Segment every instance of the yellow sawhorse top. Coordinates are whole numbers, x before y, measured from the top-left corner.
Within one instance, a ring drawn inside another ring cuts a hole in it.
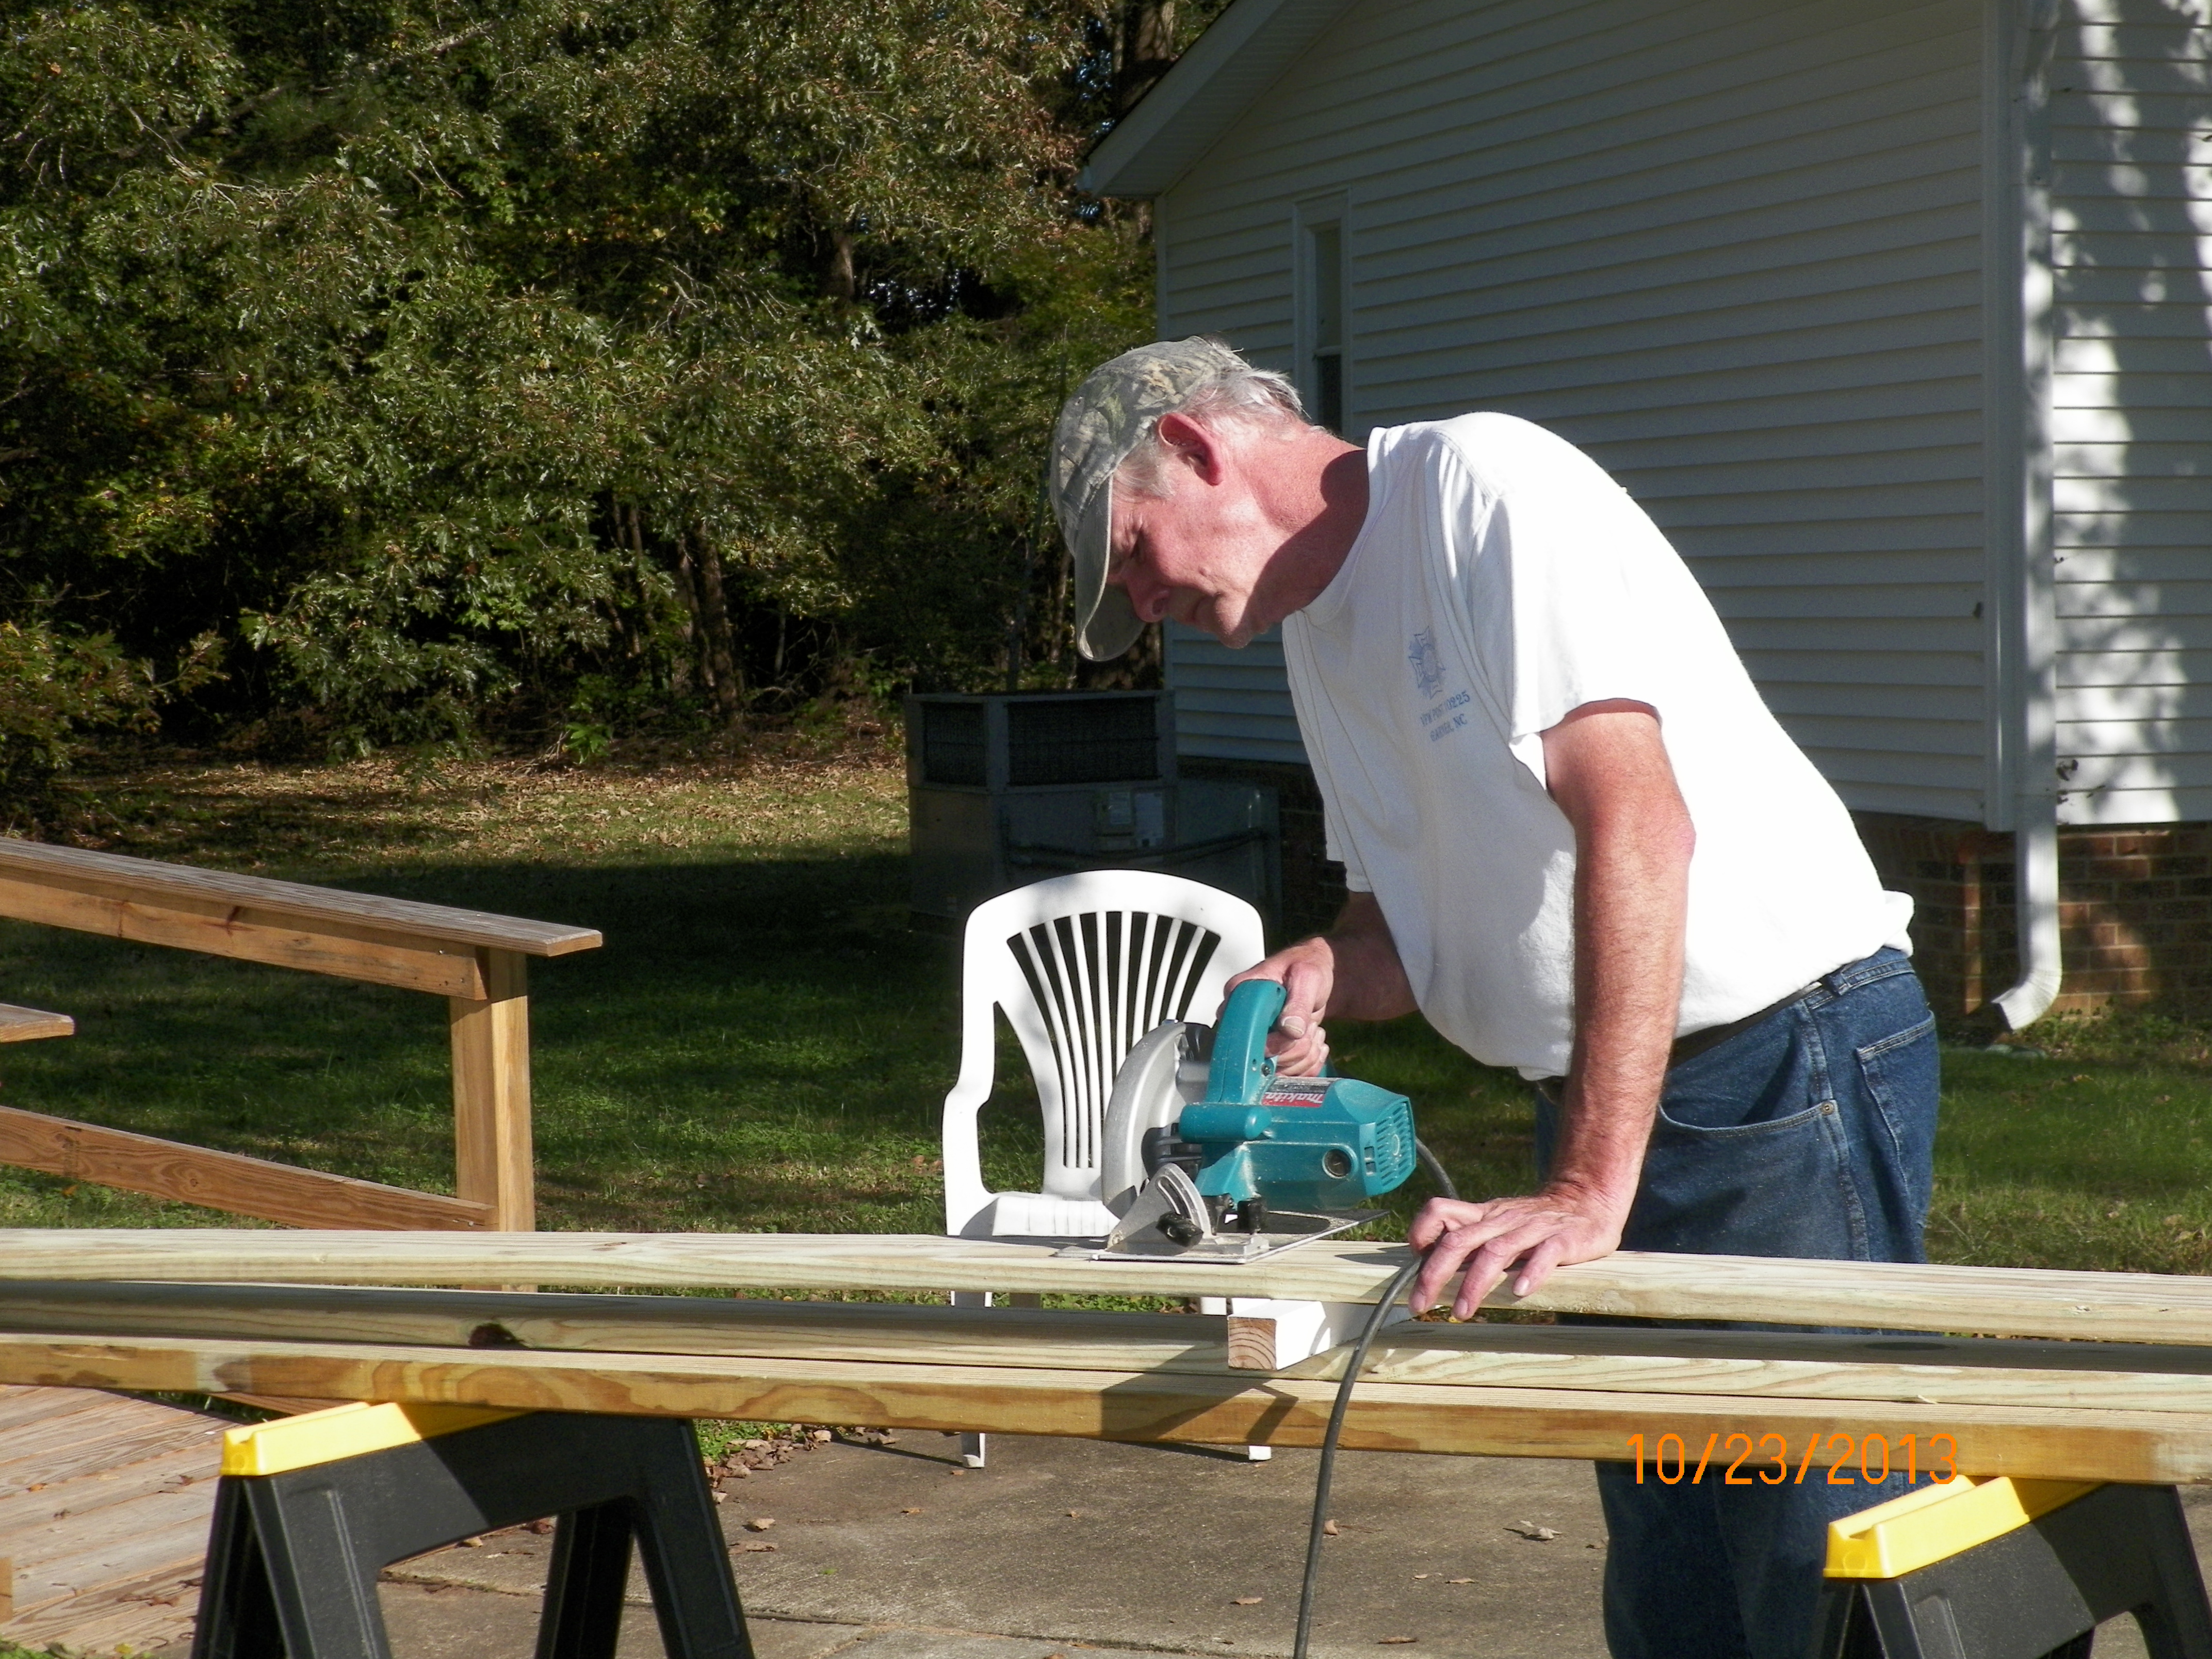
[[[229,1430],[224,1434],[221,1474],[227,1476],[267,1476],[328,1463],[422,1441],[526,1414],[519,1410],[442,1404],[351,1402],[289,1418]]]

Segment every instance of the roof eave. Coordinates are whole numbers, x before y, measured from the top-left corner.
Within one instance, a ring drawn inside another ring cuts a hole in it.
[[[1090,154],[1078,180],[1081,189],[1104,198],[1151,198],[1168,191],[1289,68],[1325,29],[1350,8],[1351,0],[1236,0]]]

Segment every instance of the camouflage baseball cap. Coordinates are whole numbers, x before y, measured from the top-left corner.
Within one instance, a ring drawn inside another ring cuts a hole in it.
[[[1243,367],[1243,360],[1218,340],[1194,336],[1180,341],[1154,343],[1122,354],[1092,371],[1062,406],[1055,426],[1048,477],[1055,514],[1072,556],[1077,643],[1085,658],[1096,661],[1119,656],[1133,643],[1143,628],[1123,589],[1105,586],[1111,530],[1111,481],[1118,467],[1163,415],[1183,406],[1194,389],[1224,371]]]

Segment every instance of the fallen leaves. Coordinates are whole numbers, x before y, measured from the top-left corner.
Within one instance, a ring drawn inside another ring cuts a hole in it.
[[[775,1518],[763,1516],[748,1520],[744,1524],[747,1530],[757,1533],[767,1532],[776,1524]]]
[[[1395,1645],[1413,1644],[1419,1640],[1417,1637],[1407,1635],[1386,1637],[1378,1639],[1377,1645]]]
[[[1322,1531],[1325,1536],[1340,1536],[1339,1522],[1334,1518],[1325,1520]]]
[[[1231,1604],[1237,1606],[1251,1606],[1260,1604],[1264,1599],[1257,1595],[1231,1598]]]
[[[1559,1535],[1555,1528],[1523,1521],[1507,1524],[1505,1528],[1533,1541],[1550,1541]]]

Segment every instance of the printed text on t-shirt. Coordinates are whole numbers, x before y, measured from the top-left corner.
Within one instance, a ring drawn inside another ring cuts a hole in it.
[[[1471,702],[1471,692],[1462,689],[1434,708],[1424,712],[1419,718],[1421,726],[1426,728],[1430,741],[1436,741],[1452,731],[1463,727],[1468,720],[1464,713],[1454,713]]]

